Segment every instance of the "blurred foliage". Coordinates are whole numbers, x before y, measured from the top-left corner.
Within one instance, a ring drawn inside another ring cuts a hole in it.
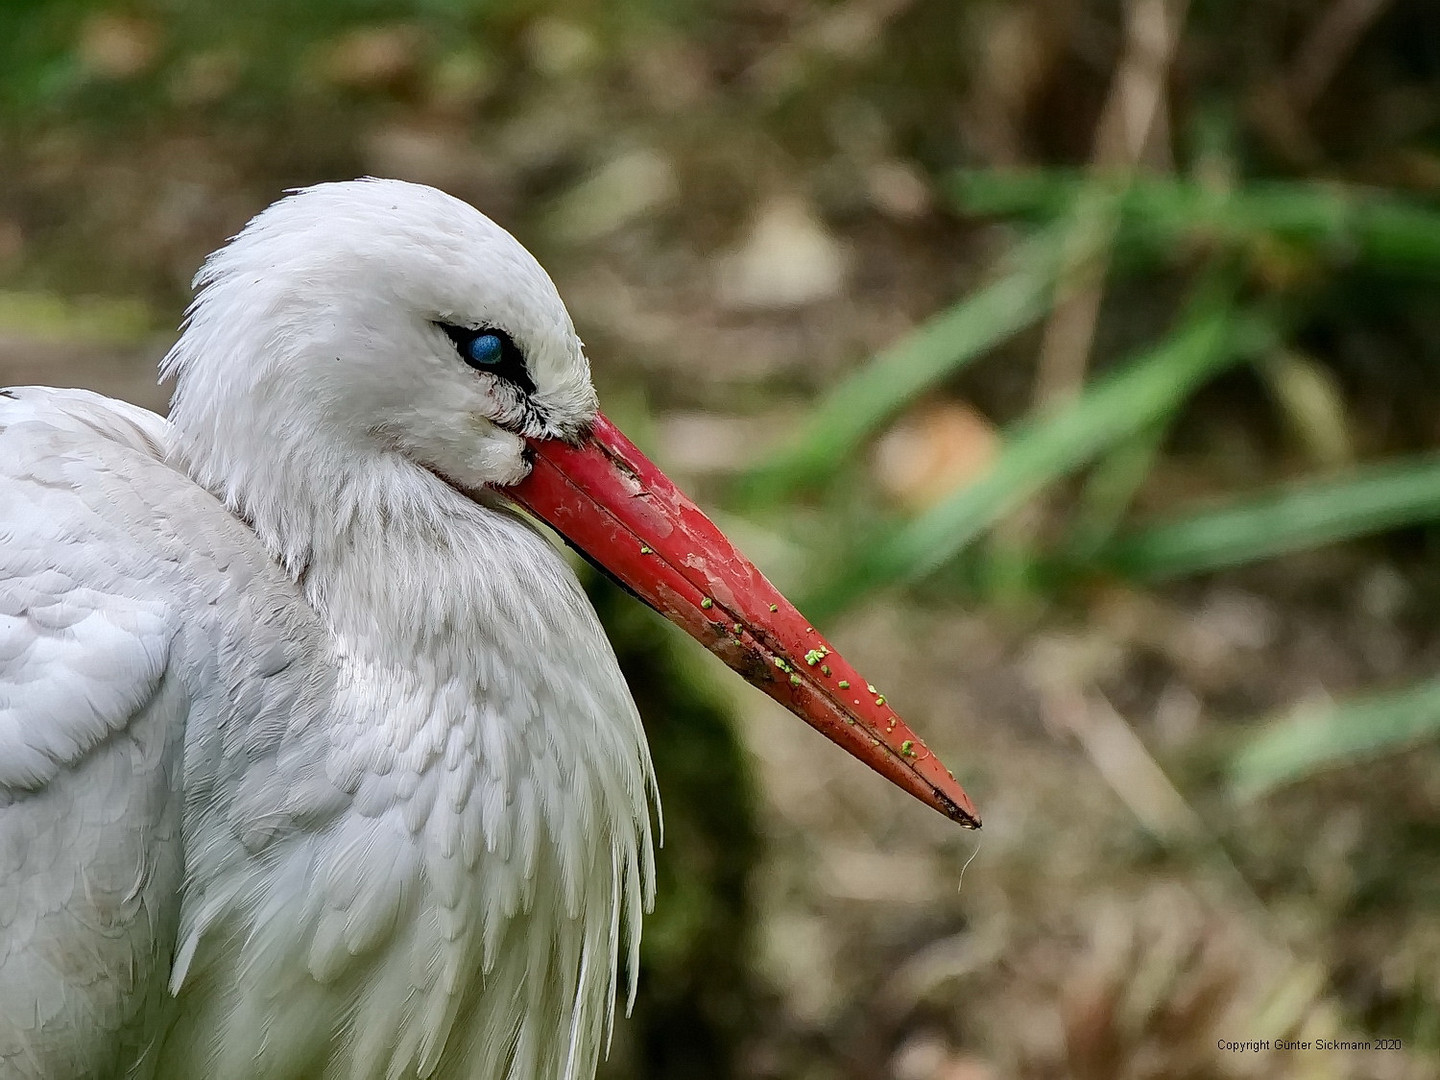
[[[1273,359],[1286,345],[1273,318],[1258,313],[1255,296],[1291,324],[1302,324],[1325,295],[1324,278],[1362,267],[1412,282],[1440,283],[1440,209],[1380,192],[1340,189],[1333,183],[1256,182],[1231,189],[1145,176],[1117,184],[1056,170],[1026,173],[969,172],[952,183],[958,203],[967,212],[1019,216],[1052,230],[1028,241],[1012,269],[831,390],[794,444],[741,484],[752,506],[815,484],[893,414],[1045,313],[1043,297],[1057,285],[1056,257],[1064,227],[1082,235],[1092,222],[1065,220],[1097,197],[1108,200],[1116,219],[1112,240],[1125,274],[1174,262],[1180,252],[1194,274],[1239,267],[1252,300],[1240,307],[1234,284],[1219,301],[1212,296],[1146,354],[1091,383],[1063,405],[1044,407],[1002,433],[1003,449],[983,475],[910,520],[867,526],[826,582],[815,586],[806,608],[824,618],[887,584],[924,578],[958,560],[981,561],[964,578],[1051,589],[1059,583],[1116,574],[1136,581],[1178,577],[1440,520],[1440,477],[1431,461],[1399,461],[1360,468],[1354,475],[1261,495],[1248,492],[1225,504],[1139,527],[1107,513],[1106,536],[1097,537],[1083,497],[1064,517],[1051,516],[1045,544],[1007,547],[1006,540],[976,553],[976,541],[1030,501],[1093,464],[1093,479],[1125,473],[1122,509],[1155,463],[1152,447],[1139,471],[1130,466],[1136,436],[1170,428],[1201,386],[1234,362]],[[1236,760],[1242,787],[1254,789],[1347,759],[1358,747],[1372,753],[1440,732],[1440,697],[1423,687],[1272,728]],[[1080,260],[1093,259],[1095,241],[1087,237]],[[1278,274],[1270,266],[1279,252],[1288,265]]]
[[[1064,233],[1059,230],[1038,236],[1010,254],[993,282],[934,318],[831,389],[806,418],[798,438],[741,481],[741,492],[751,506],[773,505],[834,476],[836,466],[857,452],[898,411],[1043,315],[1060,272]]]
[[[1210,498],[1206,511],[1141,525],[1123,514],[1158,459],[1154,437],[1174,426],[1206,383],[1238,361],[1275,366],[1292,340],[1323,319],[1336,290],[1367,273],[1430,304],[1440,280],[1440,201],[1328,178],[1289,181],[1250,173],[1263,162],[1209,148],[1171,177],[1140,167],[969,169],[945,180],[958,213],[1000,218],[1037,230],[1006,253],[987,284],[830,389],[791,441],[737,485],[739,499],[754,511],[826,485],[843,462],[896,415],[1048,314],[1052,319],[1078,290],[1155,272],[1212,280],[1221,267],[1232,283],[1224,300],[1211,299],[1119,372],[1093,375],[1058,405],[1038,399],[1033,411],[1000,433],[1003,448],[982,475],[908,519],[858,522],[841,557],[815,552],[813,565],[826,568],[805,608],[827,618],[889,584],[929,579],[946,566],[963,565],[959,579],[994,599],[998,589],[1052,590],[1060,584],[1117,575],[1139,581],[1201,572],[1440,520],[1440,478],[1429,461],[1374,464],[1335,480],[1329,467],[1300,490]],[[1334,710],[1318,720],[1274,727],[1236,761],[1245,786],[1304,776],[1304,764],[1334,763],[1357,745],[1371,753],[1440,731],[1440,700],[1424,687]],[[1033,500],[1049,496],[1043,542],[1035,542],[1033,521],[1016,536],[991,532]],[[1303,415],[1305,403],[1293,397],[1278,403],[1295,426],[1344,425],[1343,414]],[[1087,468],[1091,481],[1064,513],[1052,498]],[[1420,61],[1433,81],[1440,69],[1439,37]],[[1111,501],[1102,535],[1095,534],[1095,492]],[[1433,140],[1420,139],[1413,149],[1440,168]],[[1315,438],[1348,446],[1348,433],[1319,431]],[[1149,431],[1138,469],[1134,441]],[[1440,128],[1431,109],[1427,135]]]
[[[709,688],[708,677],[693,672],[694,657],[679,634],[602,576],[590,575],[588,587],[644,719],[664,808],[664,857],[658,860],[656,908],[645,924],[641,960],[641,994],[630,1023],[622,1025],[602,1075],[704,1080],[735,1075],[735,1056],[755,1022],[753,1010],[757,994],[749,961],[755,916],[748,879],[759,850],[753,783],[734,736],[726,703]]]
[[[1233,761],[1232,782],[1240,794],[1251,798],[1281,784],[1294,782],[1323,769],[1342,766],[1440,735],[1440,684],[1429,682],[1411,689],[1335,705],[1298,708],[1294,714],[1268,725]]]
[[[1434,454],[1357,467],[1350,475],[1287,485],[1278,490],[1236,500],[1224,506],[1133,529],[1092,555],[1091,571],[1098,565],[1132,580],[1154,582],[1241,565],[1328,544],[1440,520],[1440,462]]]
[[[394,25],[422,27],[426,46],[447,38],[502,47],[505,39],[525,17],[545,5],[518,0],[401,0],[328,0],[302,4],[265,0],[241,4],[204,0],[194,3],[154,0],[118,5],[100,0],[16,0],[0,8],[0,82],[7,113],[37,125],[57,115],[104,126],[198,104],[241,115],[344,89],[347,79],[325,80],[326,55],[321,48],[347,29]],[[400,74],[399,65],[376,49],[369,75]],[[475,62],[484,64],[484,51],[477,51]]]
[[[1232,298],[1222,292],[1218,298],[1206,291],[1180,328],[1148,354],[1092,385],[1071,403],[1048,412],[1008,435],[1003,451],[982,478],[897,528],[892,535],[872,541],[838,574],[834,585],[811,598],[809,605],[823,615],[831,614],[879,585],[925,576],[956,557],[971,541],[1028,498],[1122,442],[1164,420],[1180,406],[1197,385],[1232,362],[1265,346],[1268,337],[1263,321],[1234,311]]]
[[[145,339],[154,332],[155,320],[147,305],[135,299],[85,298],[66,298],[51,292],[0,292],[0,325],[5,331],[39,341],[90,342],[107,345],[131,344]]]

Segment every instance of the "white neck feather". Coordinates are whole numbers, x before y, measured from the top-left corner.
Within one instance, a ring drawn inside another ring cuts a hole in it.
[[[207,289],[165,366],[179,378],[171,415],[176,462],[246,522],[329,627],[337,664],[364,673],[349,711],[356,722],[330,737],[340,772],[364,773],[397,747],[445,747],[458,724],[479,722],[474,796],[434,799],[437,815],[452,805],[509,807],[497,857],[469,887],[478,891],[468,905],[483,928],[466,963],[487,970],[485,1006],[497,1013],[475,1030],[531,1028],[539,1076],[589,1076],[609,1026],[619,951],[627,940],[633,992],[641,913],[654,898],[649,802],[654,780],[639,719],[598,621],[563,557],[514,514],[470,499],[403,454],[382,432],[346,422],[343,405],[316,406],[326,381],[313,378],[316,342],[274,330],[287,300],[281,291],[254,280],[229,297],[223,280]],[[527,928],[530,940],[552,942],[555,953],[546,961],[511,947],[492,960],[489,945]],[[242,302],[265,318],[235,318],[234,303]],[[389,696],[365,689],[377,670]]]

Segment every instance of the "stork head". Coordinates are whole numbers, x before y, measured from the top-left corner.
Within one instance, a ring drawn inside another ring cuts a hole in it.
[[[203,429],[208,447],[187,447],[192,455],[244,454],[251,437],[283,441],[291,433],[350,456],[395,450],[470,491],[512,482],[525,475],[525,438],[576,438],[587,429],[597,407],[586,358],[565,306],[544,269],[509,233],[467,204],[435,189],[401,181],[370,179],[317,185],[280,200],[253,219],[238,236],[208,259],[194,281],[199,291],[181,340],[166,360],[165,373],[177,377],[172,417],[182,433]],[[242,461],[210,461],[219,475],[235,471]]]
[[[289,511],[273,473],[321,475],[408,461],[472,497],[501,493],[548,523],[572,546],[813,726],[902,787],[961,823],[976,826],[979,819],[960,786],[893,711],[667,478],[599,413],[585,355],[568,313],[547,273],[513,237],[469,205],[429,187],[390,180],[362,180],[304,188],[263,211],[202,267],[184,332],[163,366],[177,381],[171,416],[181,456],[197,479],[241,511],[293,570],[306,558],[280,520]]]

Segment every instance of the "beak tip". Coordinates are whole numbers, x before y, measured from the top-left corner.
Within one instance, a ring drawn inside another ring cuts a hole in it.
[[[968,810],[957,806],[951,815],[952,819],[965,828],[977,831],[981,829],[983,824],[979,814],[972,809]]]
[[[967,829],[978,830],[983,826],[978,810],[957,783],[953,785],[950,791],[935,790],[936,798],[933,805],[948,818]]]

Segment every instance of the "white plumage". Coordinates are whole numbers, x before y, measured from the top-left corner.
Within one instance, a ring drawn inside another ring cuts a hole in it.
[[[594,615],[562,557],[485,489],[524,475],[523,436],[576,434],[596,409],[583,350],[551,281],[518,242],[467,205],[430,189],[385,180],[316,186],[274,205],[206,264],[184,334],[165,362],[177,385],[171,420],[82,391],[14,388],[0,395],[0,1077],[6,1078],[589,1078],[608,1036],[620,951],[638,947],[640,914],[651,898],[650,764],[637,714]],[[535,394],[464,367],[439,324],[502,327],[526,355]]]

